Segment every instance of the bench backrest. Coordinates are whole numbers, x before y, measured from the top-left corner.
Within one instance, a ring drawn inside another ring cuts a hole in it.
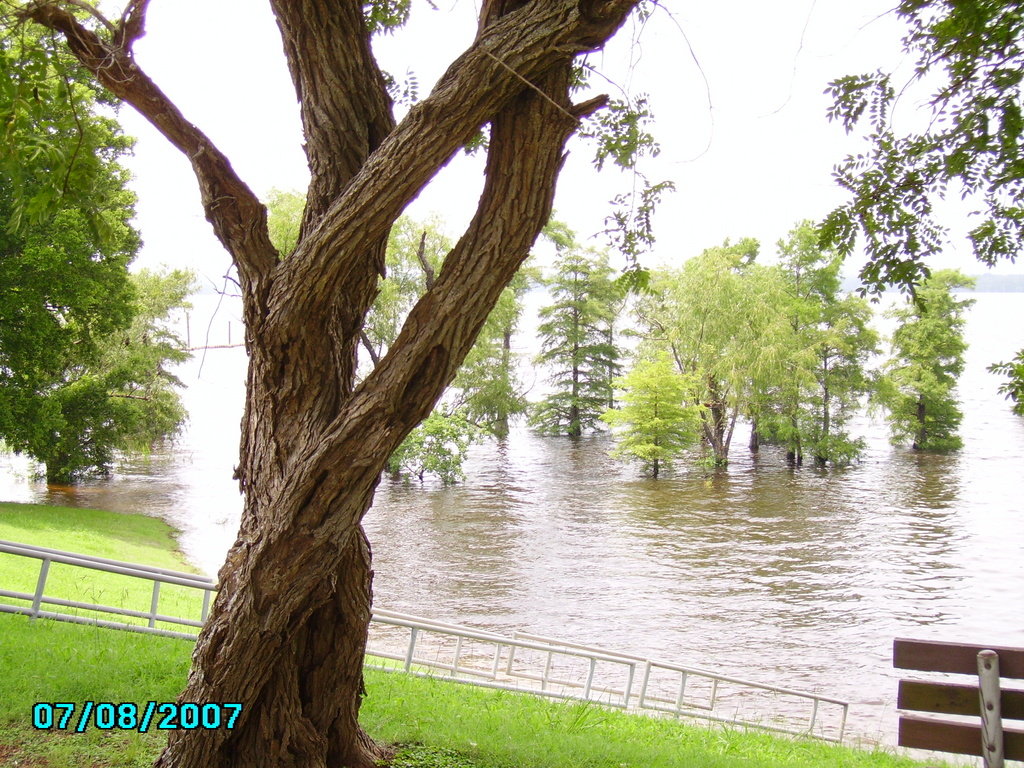
[[[1007,688],[1009,680],[1024,680],[1024,648],[970,645],[931,641],[896,639],[894,643],[893,662],[896,668],[920,671],[972,675],[972,684],[910,680],[900,680],[897,707],[902,710],[953,715],[981,717],[978,680],[978,654],[985,649],[997,653],[1000,681],[1000,699],[1003,736],[1003,757],[1012,760],[1024,760],[1024,730],[1008,727],[1008,721],[1024,719],[1024,690]],[[899,721],[899,746],[973,755],[982,755],[981,721],[977,724],[904,714]]]

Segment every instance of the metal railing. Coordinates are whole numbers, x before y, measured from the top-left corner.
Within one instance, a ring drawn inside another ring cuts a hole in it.
[[[508,636],[377,608],[373,610],[366,661],[367,668],[434,677],[490,688],[529,693],[553,699],[583,701],[603,706],[682,718],[692,718],[841,742],[845,732],[849,703],[835,698],[732,677],[712,671],[520,632]],[[0,611],[193,640],[198,634],[165,628],[157,624],[199,628],[206,618],[216,583],[209,577],[0,540],[0,553],[41,560],[34,593],[0,589],[0,598],[16,599],[24,604],[0,604]],[[101,571],[152,581],[149,611],[48,596],[45,591],[53,564]],[[161,583],[202,591],[198,620],[160,613]],[[95,613],[134,618],[140,623],[102,619]]]
[[[214,580],[204,576],[144,565],[8,541],[0,540],[0,552],[41,560],[35,591],[30,593],[0,589],[0,597],[26,601],[31,605],[0,604],[0,611],[71,622],[193,640],[198,634],[174,631],[157,627],[157,622],[199,628],[208,616],[212,593],[217,589]],[[53,563],[113,573],[151,581],[152,587],[149,611],[140,611],[118,606],[84,602],[47,596],[45,590]],[[162,614],[159,610],[162,583],[202,590],[202,605],[198,620]],[[147,624],[117,622],[77,613],[43,610],[44,605],[75,609],[79,611],[145,619]]]

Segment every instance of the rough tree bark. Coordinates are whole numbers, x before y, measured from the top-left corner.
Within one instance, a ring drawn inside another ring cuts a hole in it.
[[[246,500],[239,535],[219,575],[220,592],[197,645],[183,701],[243,703],[234,731],[175,731],[157,763],[161,768],[281,766],[368,768],[385,754],[358,726],[363,654],[371,608],[371,555],[360,525],[388,456],[433,406],[469,351],[481,326],[548,219],[566,141],[582,116],[603,105],[603,98],[574,106],[567,97],[572,57],[603,45],[639,0],[501,0],[483,3],[478,37],[441,78],[433,92],[396,126],[382,76],[371,53],[360,2],[353,0],[271,0],[301,108],[311,180],[298,246],[280,262],[267,234],[265,209],[210,140],[185,118],[133,60],[131,45],[143,33],[148,0],[130,0],[121,19],[90,28],[65,0],[36,0],[23,6],[21,16],[63,33],[74,55],[107,89],[133,106],[190,159],[197,177],[207,217],[237,267],[243,294],[249,367],[238,476]],[[357,387],[355,365],[362,322],[375,297],[389,228],[408,202],[471,136],[488,122],[492,127],[484,190],[475,216],[389,351]]]

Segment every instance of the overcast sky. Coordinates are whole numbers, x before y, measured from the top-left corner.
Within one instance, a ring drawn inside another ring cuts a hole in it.
[[[677,263],[726,238],[757,237],[767,259],[774,253],[774,244],[801,218],[819,219],[844,198],[830,178],[833,165],[860,145],[825,118],[827,81],[844,74],[908,66],[898,47],[903,28],[880,0],[781,0],[737,0],[711,3],[666,3],[673,15],[658,10],[642,30],[629,24],[606,50],[591,61],[612,83],[607,90],[649,94],[662,151],[644,170],[653,181],[674,180],[678,190],[664,200],[655,223],[658,243],[647,264]],[[152,0],[146,36],[136,45],[137,60],[183,111],[228,155],[237,171],[261,197],[273,188],[304,189],[307,179],[297,107],[275,23],[266,4],[243,0]],[[184,158],[128,107],[122,116],[127,132],[139,138],[131,164],[140,200],[138,222],[146,244],[137,266],[187,266],[215,282],[229,262],[204,219],[191,170]],[[413,0],[413,18],[407,29],[380,39],[375,47],[384,67],[399,79],[414,71],[424,96],[448,63],[470,42],[474,31],[474,5],[463,0],[434,9],[424,0]],[[598,175],[591,167],[592,149],[574,142],[555,200],[557,215],[585,237],[602,230],[610,198],[632,182],[614,169]],[[472,213],[481,184],[482,158],[456,158],[410,208],[413,215],[439,214],[455,236]],[[942,266],[958,266],[972,273],[981,271],[964,244],[952,246]]]

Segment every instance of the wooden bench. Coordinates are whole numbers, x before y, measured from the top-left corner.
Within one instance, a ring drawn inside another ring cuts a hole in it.
[[[1024,680],[1024,648],[975,646],[943,642],[895,639],[892,660],[895,668],[919,671],[973,675],[973,684],[900,680],[897,705],[900,710],[977,717],[980,721],[974,722],[901,714],[899,722],[899,746],[983,756],[985,768],[1002,768],[1004,760],[1024,760],[1024,730],[1007,727],[1007,720],[1024,720],[1024,689],[1003,689],[1002,680]]]

